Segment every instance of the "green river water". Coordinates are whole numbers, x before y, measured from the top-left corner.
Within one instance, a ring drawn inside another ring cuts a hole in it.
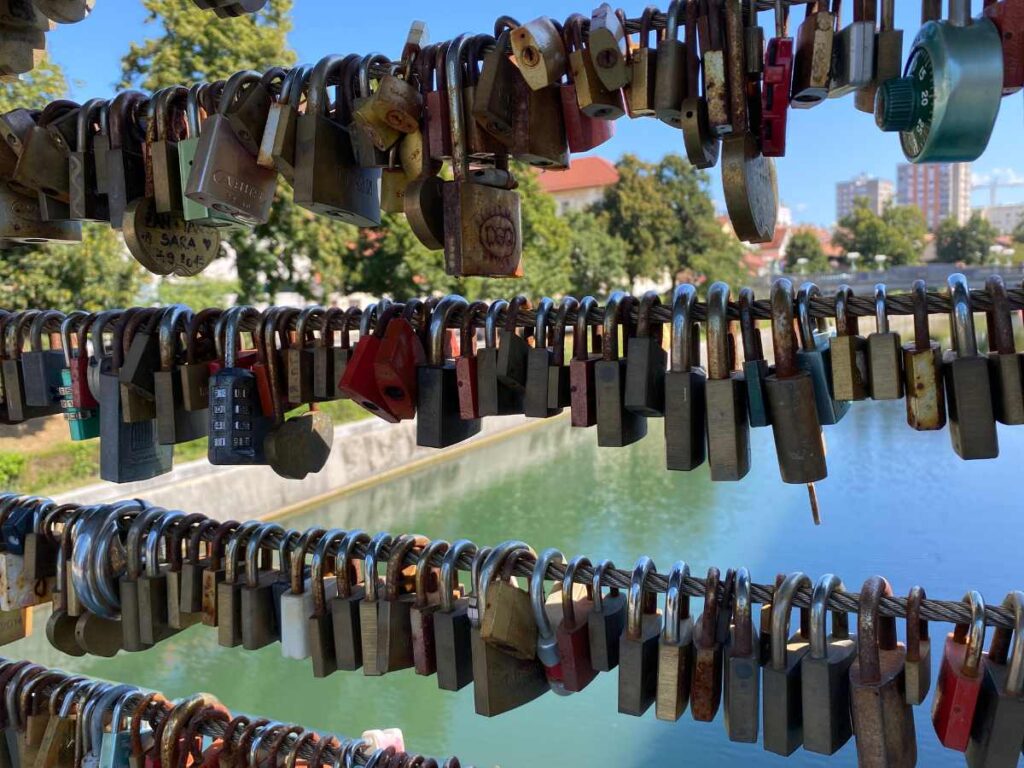
[[[1007,590],[1024,586],[1024,563],[1020,560],[1019,487],[1012,480],[1024,455],[1024,431],[1000,427],[1002,457],[990,462],[962,462],[952,452],[947,433],[915,433],[905,425],[902,403],[856,404],[844,422],[828,431],[830,477],[818,486],[824,525],[813,527],[804,488],[780,483],[770,429],[753,431],[753,471],[741,484],[711,484],[706,466],[690,474],[664,471],[661,423],[651,419],[649,437],[629,449],[597,449],[594,431],[571,430],[564,418],[389,482],[330,501],[283,521],[297,529],[312,525],[407,532],[493,544],[504,538],[522,538],[539,549],[556,545],[568,555],[583,553],[628,567],[641,554],[650,554],[663,572],[680,557],[700,576],[710,567],[748,566],[756,582],[771,582],[776,572],[802,570],[813,577],[834,571],[854,590],[871,574],[885,574],[899,595],[920,582],[934,598],[958,599],[968,588],[980,589],[990,603],[999,603]],[[219,647],[211,629],[197,626],[146,652],[107,659],[66,657],[47,646],[39,615],[35,636],[3,649],[6,656],[24,657],[71,671],[153,687],[174,698],[200,689],[214,693],[231,709],[351,735],[368,728],[401,725],[409,748],[437,756],[453,754],[479,766],[587,765],[594,766],[685,765],[857,765],[852,741],[833,759],[799,751],[787,760],[763,751],[760,745],[729,744],[721,722],[696,724],[687,712],[676,725],[656,721],[653,709],[642,720],[616,714],[616,673],[600,676],[587,690],[567,700],[551,695],[493,721],[474,715],[471,687],[456,694],[438,691],[433,678],[417,677],[411,670],[376,679],[345,671],[322,680],[313,679],[308,661],[283,660],[276,645],[255,653]],[[933,733],[926,706],[917,710],[920,767],[964,765],[962,755],[941,749]],[[942,637],[951,627],[934,625],[936,675]]]

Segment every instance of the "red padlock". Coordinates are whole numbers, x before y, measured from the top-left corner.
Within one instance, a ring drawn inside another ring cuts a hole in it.
[[[338,389],[363,408],[388,422],[396,423],[401,419],[389,410],[387,402],[379,388],[375,368],[375,361],[383,341],[387,325],[398,313],[397,308],[382,300],[379,304],[368,306],[361,317],[360,335],[351,357],[338,384]],[[376,326],[372,334],[369,330],[370,322],[375,314],[377,318]]]
[[[566,80],[559,87],[566,136],[570,153],[582,153],[593,149],[611,139],[615,133],[615,122],[611,120],[593,118],[583,113],[578,103],[576,86],[572,78],[571,68],[566,67]]]
[[[250,367],[256,377],[261,408],[264,415],[269,415],[275,413],[275,401],[274,390],[281,390],[284,382],[272,380],[268,360],[270,355],[279,355],[283,345],[279,346],[277,339],[288,332],[287,325],[299,314],[296,308],[272,307],[262,314],[261,325],[256,334],[256,351],[257,359]]]
[[[98,402],[92,393],[88,385],[88,375],[90,364],[90,358],[86,343],[87,334],[93,323],[102,322],[101,315],[96,315],[83,321],[77,330],[76,339],[76,344],[74,348],[66,347],[70,355],[69,366],[71,377],[72,397],[74,407],[81,409],[90,409],[98,407]]]
[[[459,398],[460,418],[466,420],[480,418],[479,407],[479,392],[477,375],[478,359],[476,355],[476,330],[474,323],[476,319],[485,315],[489,307],[484,301],[477,301],[470,304],[463,317],[460,333],[460,347],[456,362],[456,376]]]
[[[762,154],[766,157],[785,157],[787,123],[794,62],[794,39],[788,36],[788,8],[777,1],[775,14],[776,22],[776,36],[769,41],[766,50],[763,76],[764,82],[761,98],[762,111],[761,122],[761,144]]]
[[[384,400],[389,411],[400,419],[411,419],[415,417],[418,390],[417,381],[417,367],[426,363],[424,347],[412,322],[414,315],[418,313],[421,329],[427,322],[419,310],[425,306],[421,300],[413,299],[406,303],[401,316],[394,318],[388,323],[381,343],[374,358],[374,368],[378,389]]]
[[[1001,34],[1003,46],[1004,76],[1003,95],[1009,95],[1015,93],[1024,87],[1024,0],[985,0],[983,12],[996,26]]]
[[[587,313],[598,305],[594,296],[586,296],[580,301],[573,333],[573,355],[570,363],[571,423],[573,427],[593,427],[596,423],[596,389],[595,374],[596,362],[601,359],[600,337],[593,333],[588,334]],[[588,350],[588,335],[590,339],[590,347]]]
[[[981,594],[973,590],[964,596],[964,601],[969,603],[972,617],[970,625],[957,625],[955,632],[947,635],[932,712],[932,721],[939,740],[945,747],[963,752],[967,749],[984,677],[981,664],[984,647],[985,625],[985,605]]]
[[[591,562],[586,556],[577,556],[567,564],[562,583],[562,619],[556,630],[559,656],[561,660],[562,678],[566,690],[570,692],[579,692],[589,685],[597,675],[592,663],[590,639],[589,614],[593,607],[593,586],[588,583],[586,589],[587,599],[574,599],[574,581],[575,575],[580,566],[593,567]]]

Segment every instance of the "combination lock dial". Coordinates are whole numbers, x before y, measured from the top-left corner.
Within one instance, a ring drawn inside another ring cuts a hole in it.
[[[878,90],[875,107],[876,122],[883,131],[899,133],[904,154],[911,163],[975,161],[986,149],[998,112],[1002,95],[1003,63],[1001,36],[994,23],[985,18],[971,21],[968,10],[958,17],[951,14],[949,21],[929,21],[922,28],[914,42],[903,76],[883,83]]]

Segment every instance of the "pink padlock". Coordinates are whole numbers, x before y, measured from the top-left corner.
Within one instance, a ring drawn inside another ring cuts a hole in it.
[[[391,746],[399,753],[405,753],[404,736],[400,728],[391,728],[387,729],[375,729],[364,731],[361,738],[370,745],[371,751],[386,749]]]

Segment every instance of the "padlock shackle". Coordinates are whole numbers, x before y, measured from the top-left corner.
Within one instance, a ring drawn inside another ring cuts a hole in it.
[[[859,603],[857,641],[857,657],[859,664],[859,678],[865,684],[878,683],[881,679],[880,648],[891,649],[896,647],[895,622],[891,617],[883,617],[878,613],[882,596],[892,596],[892,588],[888,581],[880,576],[872,576],[865,581],[862,587]]]
[[[857,316],[852,314],[849,309],[849,304],[854,296],[852,289],[846,284],[841,284],[838,288],[834,298],[835,308],[836,330],[837,336],[855,336],[859,334],[859,321]]]
[[[478,611],[474,626],[481,626],[487,602],[487,594],[490,583],[492,583],[502,564],[508,556],[515,552],[527,553],[535,557],[535,552],[529,545],[524,542],[516,540],[509,540],[496,545],[487,555],[480,569],[476,587]],[[477,561],[482,556],[481,552],[477,552]]]
[[[913,586],[909,592],[906,607],[906,658],[908,662],[917,662],[921,660],[921,642],[929,639],[928,622],[920,617],[921,604],[926,597],[925,588],[918,586]]]
[[[275,523],[265,523],[248,538],[245,554],[245,586],[254,589],[259,586],[259,558],[260,550],[265,547],[264,540],[272,533],[281,536],[286,535],[283,527]]]
[[[438,612],[449,614],[455,610],[455,592],[458,586],[458,562],[464,555],[468,554],[472,557],[476,552],[476,545],[468,539],[458,539],[450,545],[445,553],[442,563],[439,581],[440,598]]]
[[[781,671],[786,668],[787,645],[791,616],[791,611],[793,599],[798,591],[805,586],[809,590],[813,590],[813,585],[810,579],[805,573],[797,571],[786,576],[781,585],[776,588],[772,600],[771,623],[771,665],[773,669]]]
[[[486,348],[495,349],[497,346],[497,322],[499,314],[503,311],[507,309],[509,305],[507,301],[502,298],[491,303],[485,318],[484,332],[484,342]]]
[[[643,338],[649,337],[655,335],[659,342],[661,341],[663,332],[662,323],[652,324],[651,319],[650,314],[654,307],[662,305],[662,301],[658,292],[654,290],[648,290],[642,296],[639,302],[637,313],[637,321],[636,336]]]
[[[486,315],[488,307],[486,302],[478,300],[473,302],[464,310],[460,326],[460,358],[475,358],[477,335],[475,323]]]
[[[414,534],[401,534],[392,544],[388,557],[384,581],[385,601],[392,602],[398,600],[401,579],[405,566],[404,561],[407,555],[423,548],[429,542],[426,537]]]
[[[529,591],[532,610],[537,624],[538,636],[538,643],[545,641],[551,641],[555,635],[555,630],[545,609],[546,598],[545,581],[548,567],[554,563],[565,563],[564,553],[555,548],[547,548],[538,556],[531,573]]]
[[[145,575],[150,578],[157,578],[160,574],[159,548],[161,540],[167,535],[169,529],[176,521],[185,517],[185,513],[179,510],[170,510],[163,513],[149,528],[146,536],[144,562]]]
[[[603,320],[602,357],[604,361],[613,361],[619,359],[619,326],[624,307],[631,298],[624,292],[615,290],[606,302]]]
[[[549,342],[549,318],[554,306],[554,301],[548,297],[542,297],[539,301],[535,310],[535,328],[534,332],[537,348],[547,348],[551,346]]]
[[[886,286],[882,283],[877,283],[874,288],[874,293],[876,324],[876,331],[880,334],[885,334],[890,332],[886,301]]]
[[[430,350],[429,359],[430,365],[440,367],[444,365],[446,357],[447,328],[452,311],[458,309],[464,312],[468,309],[469,303],[464,297],[454,294],[450,294],[441,299],[435,307],[430,318]]]
[[[312,305],[301,310],[296,321],[296,342],[299,348],[305,347],[309,336],[313,336],[313,332],[309,327],[310,322],[322,317],[326,311],[324,307],[320,305]]]
[[[468,180],[469,166],[466,129],[464,123],[462,80],[462,62],[471,39],[470,35],[464,33],[456,38],[448,47],[445,57],[446,92],[449,110],[449,120],[453,175],[456,182]]]
[[[574,594],[576,574],[581,567],[592,567],[592,561],[585,555],[577,555],[566,564],[563,578],[561,583],[562,599],[562,613],[564,626],[571,629],[576,627],[577,623]],[[585,586],[589,600],[593,601],[593,589],[590,583]]]
[[[605,559],[593,567],[593,572],[591,582],[593,606],[593,611],[599,614],[603,612],[604,604],[604,596],[602,592],[602,583],[607,570],[616,568],[613,561],[609,559]],[[618,595],[618,589],[611,586],[609,595]]]
[[[215,338],[217,333],[217,326],[223,313],[220,308],[205,308],[192,315],[186,330],[186,363],[190,365],[198,364],[198,336],[200,331],[204,330]],[[213,342],[216,348],[216,341]]]
[[[757,327],[754,311],[755,294],[751,288],[745,287],[740,290],[738,301],[738,307],[740,318],[740,326],[744,358],[745,362],[764,360],[763,348],[760,331]]]
[[[752,580],[748,568],[740,567],[735,571],[733,605],[732,609],[733,617],[733,623],[731,643],[732,655],[739,657],[748,657],[754,653],[751,587]]]
[[[230,535],[225,552],[225,581],[230,584],[235,584],[238,579],[239,549],[255,531],[259,529],[262,524],[257,521],[248,521],[238,526]]]
[[[376,64],[381,64],[390,66],[391,62],[389,58],[383,54],[378,52],[372,52],[363,56],[358,67],[358,89],[360,98],[368,98],[372,92],[370,82],[370,67]]]
[[[845,587],[841,579],[833,574],[824,574],[813,588],[810,611],[810,657],[816,659],[828,659],[828,642],[829,634],[826,629],[826,622],[829,599],[836,590],[844,591]],[[848,617],[845,612],[834,611],[832,615],[832,636],[842,638],[849,637],[848,624]]]
[[[343,543],[339,545],[336,556],[335,569],[338,591],[338,598],[347,599],[351,597],[354,587],[352,579],[352,561],[356,546],[363,544],[368,550],[372,542],[368,533],[360,529],[356,529],[348,532]],[[366,571],[364,562],[364,585],[368,583],[365,576]]]
[[[345,541],[348,532],[338,528],[327,530],[310,528],[307,534],[315,530],[320,532],[319,539],[304,536],[300,542],[303,552],[315,541],[310,569],[311,594],[313,606],[313,617],[320,618],[327,614],[326,593],[324,582],[324,570],[329,551]],[[291,571],[291,594],[302,594],[304,590],[303,568],[300,564],[297,570],[293,561]],[[336,582],[339,577],[338,560],[336,556],[334,563]],[[304,554],[294,558],[300,562],[304,561]],[[298,569],[298,580],[294,577]]]
[[[717,281],[709,288],[707,296],[707,334],[708,378],[714,380],[728,379],[732,371],[730,322],[728,315],[730,288],[725,282]]]
[[[430,560],[436,555],[445,555],[450,547],[449,541],[442,539],[434,539],[429,541],[422,548],[417,561],[415,575],[415,606],[420,609],[425,609],[429,603],[430,577],[434,568],[430,564]],[[437,587],[439,596],[444,590],[444,583],[438,582]]]
[[[140,512],[134,519],[128,530],[125,542],[126,575],[129,580],[137,580],[142,574],[143,569],[142,556],[142,539],[148,530],[165,511],[162,507],[150,507]]]
[[[175,354],[180,343],[181,335],[187,332],[194,315],[190,307],[184,304],[174,304],[166,309],[161,319],[159,327],[159,352],[161,371],[167,372],[173,370]]]
[[[689,597],[685,592],[685,580],[690,574],[690,568],[685,561],[679,560],[672,565],[669,575],[665,601],[664,620],[662,638],[665,645],[679,645],[681,640],[680,623],[689,617]]]
[[[589,295],[581,298],[577,310],[573,333],[573,359],[583,361],[587,360],[590,354],[589,343],[589,327],[587,321],[588,314],[598,305],[595,297]]]
[[[637,560],[632,572],[626,602],[626,636],[632,640],[640,640],[642,627],[642,616],[646,602],[645,589],[646,582],[656,570],[653,560],[647,556],[642,556]]]
[[[521,294],[519,294],[514,297],[509,305],[506,314],[504,326],[504,330],[513,333],[517,332],[518,326],[518,317],[521,310],[528,310],[533,308],[529,298]]]
[[[553,339],[550,344],[554,357],[554,364],[558,366],[564,365],[565,355],[565,335],[568,324],[568,312],[577,311],[580,303],[572,296],[564,296],[559,304],[554,321],[553,332]]]
[[[957,357],[972,357],[978,354],[969,287],[966,277],[960,273],[954,273],[947,278],[947,291],[951,305],[950,320],[951,324],[952,346],[956,353]]]
[[[89,142],[92,124],[99,124],[98,113],[108,102],[100,98],[94,98],[87,101],[79,108],[76,127],[76,142],[75,151],[84,153]]]
[[[986,288],[991,304],[991,308],[986,314],[989,340],[989,349],[1000,354],[1012,355],[1016,352],[1009,300],[1003,279],[997,275],[991,275],[986,282]]]
[[[304,574],[306,557],[315,552],[316,548],[327,532],[323,527],[314,526],[307,529],[298,536],[294,546],[287,554],[288,558],[289,586],[292,595],[303,595],[305,591],[305,583]],[[281,551],[282,558],[281,560],[283,568],[285,552]],[[287,539],[282,539],[282,550],[286,545]],[[289,531],[290,534],[296,534],[296,531]]]
[[[33,319],[29,331],[29,347],[30,351],[38,352],[42,350],[42,336],[44,331],[49,327],[50,332],[56,332],[60,330],[67,316],[63,312],[53,309],[43,311]]]
[[[982,657],[984,649],[985,629],[985,602],[979,591],[971,590],[964,595],[962,602],[968,603],[971,613],[971,620],[969,625],[957,624],[953,636],[954,641],[961,644],[966,643],[966,650],[961,673],[968,677],[976,677],[980,674]]]
[[[382,557],[382,549],[391,545],[393,538],[388,532],[379,532],[370,542],[364,556],[364,573],[365,601],[376,602],[380,585],[379,581],[378,564]]]
[[[695,348],[694,339],[696,328],[695,312],[697,295],[695,287],[687,282],[676,286],[673,293],[671,343],[671,371],[676,372],[689,372],[695,364],[699,366],[701,361],[692,357]],[[609,343],[605,338],[604,345]]]
[[[821,290],[817,285],[811,282],[805,282],[800,286],[796,299],[797,321],[802,349],[806,351],[813,351],[817,346],[815,331],[822,332],[827,330],[827,322],[823,317],[813,318],[810,311],[810,302],[812,298],[821,296]]]
[[[65,367],[70,368],[72,364],[72,348],[78,352],[79,357],[82,353],[82,344],[78,331],[91,322],[95,315],[81,310],[75,310],[63,318],[60,327],[61,342],[65,363]],[[72,335],[75,335],[75,343],[72,345]]]

